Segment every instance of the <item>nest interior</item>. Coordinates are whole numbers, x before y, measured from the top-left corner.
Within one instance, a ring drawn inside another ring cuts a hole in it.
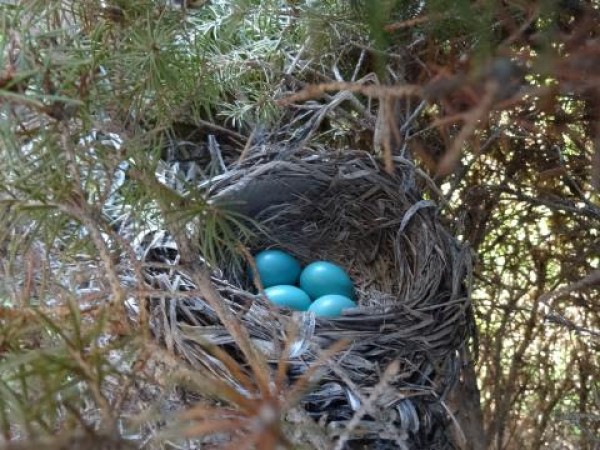
[[[369,153],[350,151],[338,154],[326,153],[299,155],[283,160],[275,152],[252,155],[242,163],[233,165],[209,184],[206,192],[211,201],[257,221],[263,231],[249,245],[252,251],[273,247],[285,249],[298,257],[304,264],[317,260],[332,260],[347,269],[355,284],[359,307],[334,320],[317,318],[307,313],[275,312],[253,288],[243,267],[227,261],[213,274],[213,280],[224,300],[247,328],[253,340],[269,358],[275,359],[291,322],[299,329],[290,363],[290,379],[302,374],[323,349],[340,339],[347,339],[351,344],[336,361],[336,369],[326,370],[317,386],[303,399],[304,408],[314,417],[326,421],[331,429],[343,430],[380,381],[386,368],[394,361],[400,368],[387,383],[389,387],[371,407],[350,441],[373,448],[434,448],[444,441],[440,436],[449,419],[442,401],[455,380],[471,327],[469,284],[471,269],[470,251],[450,234],[439,220],[437,205],[421,195],[427,178],[409,161],[397,156],[393,175],[387,174],[377,160]],[[237,356],[235,344],[210,307],[201,297],[171,305],[177,312],[154,308],[158,333],[171,333],[171,345],[194,365],[210,370],[227,379],[227,371],[204,350],[200,340],[223,346]],[[174,286],[172,274],[158,283],[164,288],[184,288],[191,283],[178,277],[178,286]],[[165,239],[152,241],[155,249],[166,245]]]

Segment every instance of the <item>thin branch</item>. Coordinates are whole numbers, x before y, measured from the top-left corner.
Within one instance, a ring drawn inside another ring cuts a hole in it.
[[[371,97],[396,97],[398,98],[410,96],[421,96],[423,92],[422,86],[414,85],[383,86],[381,85],[365,85],[356,83],[344,82],[331,82],[319,84],[309,86],[297,93],[288,96],[278,101],[281,106],[288,106],[294,103],[303,102],[307,100],[321,97],[325,93],[336,91],[349,91],[355,93],[359,93]]]
[[[543,294],[540,298],[541,301],[546,302],[551,302],[568,295],[575,291],[579,291],[594,287],[595,288],[600,287],[600,269],[598,269],[583,277],[583,278],[557,290]]]

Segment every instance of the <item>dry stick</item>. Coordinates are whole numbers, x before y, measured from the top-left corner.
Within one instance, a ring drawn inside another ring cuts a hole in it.
[[[522,89],[518,93],[506,100],[500,101],[490,106],[490,110],[500,111],[504,111],[513,106],[519,105],[524,99],[528,99],[536,97],[542,97],[548,94],[550,88],[546,87],[527,87]],[[453,124],[459,122],[466,122],[473,113],[476,108],[473,108],[466,112],[461,112],[447,116],[442,117],[435,120],[425,127],[422,128],[412,136],[420,135],[447,124]],[[495,80],[490,80],[489,84],[495,84]],[[428,94],[427,89],[423,93]]]
[[[248,138],[236,164],[240,164],[245,158],[251,147],[258,130],[258,127],[255,127]]]
[[[414,85],[392,86],[368,85],[357,83],[340,82],[342,81],[308,86],[298,93],[287,97],[278,102],[283,105],[288,105],[292,103],[303,101],[320,96],[330,91],[345,91],[351,93],[361,93],[368,96],[377,96],[380,100],[380,111],[377,120],[374,137],[374,145],[377,149],[381,144],[383,151],[384,163],[387,173],[393,173],[394,167],[390,135],[391,127],[389,123],[391,119],[391,98],[413,95],[422,95],[422,87]],[[325,110],[326,113],[332,106],[328,106]],[[333,99],[332,105],[337,100]]]
[[[306,135],[298,145],[298,148],[303,148],[305,144],[309,141],[324,119],[331,111],[344,101],[349,100],[355,97],[349,92],[347,91],[338,92],[334,97],[332,97],[330,102],[322,107],[311,119],[312,123],[308,132]]]
[[[420,16],[414,18],[391,24],[385,26],[384,29],[387,32],[393,32],[402,29],[410,28],[417,25],[428,22],[430,19],[430,17],[426,15]]]
[[[574,331],[580,334],[587,334],[595,337],[596,338],[600,338],[600,330],[596,330],[580,326],[567,319],[563,316],[557,313],[553,313],[547,314],[545,316],[546,321],[562,326],[572,331]]]
[[[540,298],[542,302],[547,302],[556,300],[569,294],[574,291],[600,286],[600,269],[595,270],[583,278],[564,287],[554,291],[543,294]]]
[[[28,304],[28,299],[31,299],[31,294],[33,290],[34,285],[35,269],[35,260],[32,253],[33,250],[29,250],[24,257],[25,261],[24,262],[26,266],[24,275],[23,286],[19,294],[20,299],[19,304],[24,305]]]
[[[357,97],[353,95],[348,99],[353,108],[362,115],[366,119],[368,124],[374,124],[377,118],[370,113],[370,107],[363,105]],[[368,74],[363,77],[353,82],[358,83],[364,85],[369,82],[373,82],[379,85],[379,80],[375,74]],[[342,110],[343,116],[348,119],[352,118],[352,115],[344,110]]]
[[[385,127],[387,130],[385,134],[384,147],[383,145],[384,152],[383,156],[384,156],[385,171],[391,175],[394,173],[394,155],[392,147],[392,135],[394,138],[394,142],[400,143],[402,139],[399,132],[394,119],[394,102],[389,97],[384,100],[384,111]]]
[[[556,312],[552,304],[558,299],[566,296],[575,291],[579,291],[594,288],[600,287],[600,268],[599,270],[595,270],[583,278],[555,291],[548,292],[540,296],[539,301],[547,307],[549,311],[545,316],[546,319],[567,327],[576,331],[587,333],[593,336],[600,337],[600,331],[595,330],[578,326],[560,314]]]
[[[352,76],[350,82],[355,82],[358,75],[358,73],[363,64],[367,53],[365,49],[362,49],[358,60],[356,65]]]
[[[539,16],[540,12],[540,8],[541,7],[537,6],[530,15],[530,17],[521,24],[517,30],[516,30],[501,43],[500,48],[507,48],[519,39]]]
[[[295,68],[300,60],[300,59],[305,51],[306,47],[310,44],[310,42],[312,35],[309,35],[305,42],[298,51],[297,55],[295,56],[290,65],[285,71],[285,75],[291,75],[294,71]]]
[[[391,97],[380,97],[380,107],[383,111],[382,121],[383,137],[382,141],[384,165],[385,171],[389,174],[393,174],[394,168],[393,153],[391,140],[392,136],[391,137],[392,130],[396,131],[393,121],[393,105]]]
[[[414,95],[419,96],[423,96],[423,89],[417,85],[408,85],[394,86],[368,85],[346,82],[332,82],[319,84],[309,86],[297,93],[279,100],[279,104],[285,106],[298,102],[302,102],[311,99],[317,98],[328,92],[346,90],[351,92],[373,97],[402,97]]]
[[[247,139],[246,137],[236,132],[215,124],[201,119],[196,119],[195,121],[196,125],[199,125],[207,127],[228,135],[242,142],[246,141]]]
[[[414,165],[412,161],[408,160],[403,156],[393,156],[393,161],[398,162],[405,163],[411,166],[412,170],[422,178],[426,183],[431,192],[435,194],[439,203],[440,203],[444,206],[448,206],[449,204],[444,195],[435,182],[430,176],[421,169]]]
[[[351,96],[348,100],[353,109],[361,115],[363,116],[366,121],[367,125],[371,127],[376,122],[377,118],[370,113],[370,108],[364,106],[356,96]],[[342,117],[351,122],[362,126],[362,123],[349,112],[344,110],[339,111],[339,113]],[[378,83],[377,77],[373,74],[369,74],[355,82],[357,84],[364,84],[370,81]],[[325,79],[326,83],[335,82],[335,81],[328,77],[324,77],[322,73],[310,71],[310,68],[305,69],[315,76],[320,76]],[[293,76],[295,82],[303,88],[307,86],[308,84],[294,77]],[[325,94],[324,97],[329,103],[333,100],[333,96]],[[293,77],[290,74],[289,77]]]
[[[463,178],[465,177],[469,170],[475,163],[478,159],[492,144],[500,135],[504,130],[503,128],[499,128],[493,133],[479,149],[475,152],[476,156],[470,164],[464,166],[453,181],[449,191],[444,197],[447,203],[451,202],[452,196],[458,187]]]
[[[420,104],[416,107],[401,127],[399,131],[401,132],[399,133],[407,133],[411,124],[416,118],[420,114],[427,104],[427,100],[422,100]]]
[[[379,154],[383,149],[384,133],[386,132],[385,119],[385,113],[382,101],[383,101],[383,97],[380,97],[379,100],[379,108],[378,108],[376,120],[373,132],[373,150],[375,154]]]
[[[451,147],[446,152],[444,156],[438,165],[437,175],[440,176],[448,175],[453,169],[460,156],[462,146],[466,139],[473,134],[477,126],[478,121],[491,109],[495,96],[500,86],[495,81],[488,81],[486,88],[486,93],[479,105],[464,115],[465,124],[452,143]]]
[[[411,125],[414,120],[418,117],[427,104],[427,100],[422,100],[416,108],[412,112],[402,125],[397,133],[400,137],[399,136],[398,142],[402,144],[400,152],[401,157],[406,157],[406,152],[409,138],[410,138]]]
[[[600,219],[600,208],[592,206],[588,206],[584,208],[579,208],[570,204],[533,197],[507,187],[501,186],[485,186],[486,189],[490,191],[494,191],[510,195],[512,199],[537,205],[545,206],[551,209],[561,211],[565,211],[580,215],[594,219]]]

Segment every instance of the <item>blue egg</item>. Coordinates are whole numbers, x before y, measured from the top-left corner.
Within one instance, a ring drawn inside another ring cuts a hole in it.
[[[315,313],[316,316],[333,318],[341,315],[343,310],[357,307],[357,304],[346,296],[333,294],[331,295],[327,295],[320,297],[313,302],[308,309],[308,311]]]
[[[265,289],[265,294],[271,302],[280,307],[284,307],[299,311],[305,311],[311,306],[311,301],[308,295],[303,291],[297,287],[289,285],[279,285],[277,286],[273,286]]]
[[[354,298],[353,285],[352,281],[346,272],[340,267],[332,263],[324,261],[318,261],[310,264],[303,270],[300,276],[300,286],[312,299],[316,299],[325,295],[333,294],[342,295],[352,299]]]
[[[266,250],[259,253],[255,256],[255,261],[260,278],[264,287],[280,285],[292,285],[296,283],[301,271],[301,266],[297,259],[289,254],[280,250]]]

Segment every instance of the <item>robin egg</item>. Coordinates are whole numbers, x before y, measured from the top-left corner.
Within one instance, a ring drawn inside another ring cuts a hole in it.
[[[265,289],[265,295],[272,303],[280,307],[283,307],[299,311],[306,311],[311,305],[311,301],[308,295],[302,290],[297,287],[289,285],[277,285]]]
[[[308,311],[312,312],[317,316],[321,317],[334,318],[340,316],[345,309],[354,308],[358,305],[346,296],[332,294],[334,295],[327,295],[320,297],[313,302],[308,309]]]
[[[325,295],[334,294],[341,295],[353,300],[354,296],[353,284],[348,274],[340,267],[332,263],[325,261],[318,261],[310,264],[303,270],[300,276],[300,286],[312,299],[316,299]]]
[[[273,249],[262,251],[255,256],[255,263],[264,288],[279,285],[292,285],[296,283],[301,271],[301,266],[297,259],[285,252],[280,250]]]

